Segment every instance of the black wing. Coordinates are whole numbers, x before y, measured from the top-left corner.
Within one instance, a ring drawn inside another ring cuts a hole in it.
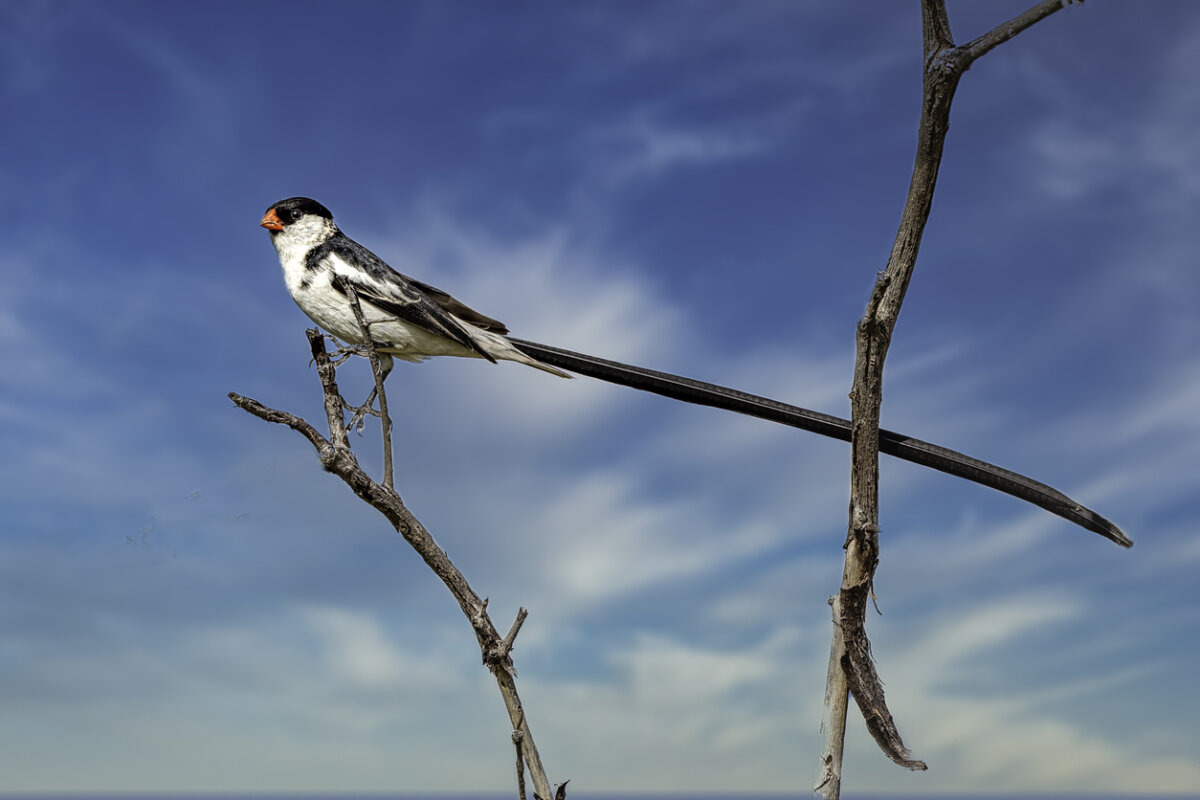
[[[471,308],[442,290],[414,279],[407,278],[413,285],[423,292],[442,308],[457,317],[479,328],[502,335],[506,335],[510,332],[503,323],[480,313]]]
[[[360,301],[366,302],[399,319],[456,342],[495,364],[495,358],[481,348],[462,325],[451,315],[452,309],[444,308],[435,298],[425,291],[426,286],[410,279],[392,269],[387,263],[370,251],[339,232],[309,254],[308,267],[314,267],[329,258],[336,275],[354,287]],[[439,290],[433,290],[463,308],[468,308]],[[335,281],[334,288],[344,294],[346,290]],[[476,316],[488,319],[472,312]]]

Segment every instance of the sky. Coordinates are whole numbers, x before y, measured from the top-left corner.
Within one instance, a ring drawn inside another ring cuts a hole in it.
[[[310,324],[289,298],[260,216],[273,201],[304,194],[330,207],[344,231],[404,272],[448,291],[526,338],[711,381],[847,417],[856,323],[892,243],[912,166],[920,98],[921,42],[918,3],[790,1],[195,3],[0,0],[0,345],[0,723],[0,791],[511,791],[513,754],[504,707],[455,602],[386,522],[322,469],[305,439],[232,407],[231,390],[322,423],[320,391],[303,331]],[[885,370],[883,425],[1020,471],[1063,490],[1118,523],[1137,543],[1129,551],[998,492],[884,457],[881,467],[881,559],[867,631],[899,730],[929,771],[909,774],[879,755],[852,707],[844,776],[845,792],[1200,791],[1200,503],[1196,467],[1200,460],[1200,138],[1200,5],[1184,0],[1112,0],[1068,7],[976,62],[960,83],[932,216]],[[551,779],[581,791],[808,791],[819,774],[824,679],[846,527],[849,451],[841,442],[581,378],[570,382],[518,365],[444,359],[398,366],[389,380],[399,493],[471,581],[503,631],[521,606],[530,611],[514,652],[524,704]],[[949,2],[958,41],[982,34],[1032,1]],[[379,474],[378,426],[352,440],[365,466]],[[339,378],[352,399],[368,389],[364,364],[348,363]]]

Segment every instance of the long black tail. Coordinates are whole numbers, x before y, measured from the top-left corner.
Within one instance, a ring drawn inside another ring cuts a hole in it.
[[[849,442],[852,428],[849,420],[793,406],[733,389],[533,342],[509,338],[518,349],[539,361],[590,377],[694,404],[710,406],[764,419]],[[1125,547],[1131,547],[1133,542],[1112,522],[1047,485],[1017,473],[928,442],[880,429],[880,452],[984,485],[1029,502]]]

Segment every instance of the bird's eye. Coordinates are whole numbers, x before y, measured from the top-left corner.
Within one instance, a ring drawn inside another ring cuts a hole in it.
[[[292,209],[289,213],[291,220],[296,221],[300,219],[303,215],[302,211],[298,209]]]

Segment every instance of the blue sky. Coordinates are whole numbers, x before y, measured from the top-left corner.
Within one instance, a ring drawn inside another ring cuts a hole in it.
[[[320,398],[303,331],[258,218],[272,201],[303,193],[330,206],[345,231],[402,269],[505,321],[518,336],[677,372],[846,416],[855,323],[893,238],[911,167],[921,77],[918,4],[783,2],[91,3],[0,0],[0,227],[3,231],[0,406],[0,790],[508,790],[513,758],[502,705],[455,603],[386,523],[319,467],[307,442],[231,407],[230,390],[320,421]],[[975,64],[959,88],[937,199],[886,370],[884,425],[1020,470],[1072,494],[1120,524],[1138,543],[1130,552],[998,493],[891,460],[882,463],[882,560],[869,632],[900,730],[930,771],[909,775],[876,753],[853,710],[846,765],[846,791],[1199,790],[1200,520],[1200,274],[1199,5],[1115,0],[1066,9]],[[551,776],[581,790],[800,790],[816,779],[831,595],[840,575],[850,457],[844,444],[583,379],[567,382],[516,365],[447,360],[398,367],[388,383],[398,426],[397,488],[483,595],[502,628],[521,605],[531,612],[515,651],[523,697]],[[953,31],[965,41],[1026,6],[951,1]],[[348,396],[367,391],[361,364],[342,370]],[[358,453],[377,467],[377,430],[367,429]]]

